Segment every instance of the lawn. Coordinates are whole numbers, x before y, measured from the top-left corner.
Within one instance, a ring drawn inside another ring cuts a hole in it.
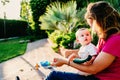
[[[23,37],[21,38],[17,38],[8,40],[0,41],[0,63],[4,61],[8,60],[17,56],[24,54],[26,50],[27,42],[21,43],[20,44],[20,40],[21,40],[25,39]]]

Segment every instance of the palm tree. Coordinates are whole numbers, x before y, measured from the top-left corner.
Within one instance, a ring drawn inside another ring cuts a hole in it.
[[[46,12],[44,15],[40,16],[40,19],[39,19],[41,22],[40,27],[41,25],[41,29],[48,30],[54,30],[54,32],[53,33],[49,35],[49,39],[54,43],[57,45],[53,46],[51,47],[54,47],[56,49],[57,47],[57,49],[62,46],[62,47],[69,48],[73,48],[73,44],[75,39],[74,31],[78,28],[77,27],[85,24],[84,18],[83,16],[85,15],[83,15],[85,12],[85,8],[81,9],[82,10],[77,10],[77,6],[76,1],[69,1],[66,3],[55,2],[51,4],[48,7],[47,5]]]
[[[55,2],[51,4],[48,6],[47,5],[46,12],[44,15],[40,16],[40,19],[39,19],[41,22],[40,27],[41,25],[41,29],[48,30],[58,30],[65,33],[69,33],[74,30],[74,29],[80,25],[82,25],[84,23],[84,19],[83,16],[85,15],[83,15],[85,11],[85,9],[81,10],[78,10],[76,9],[77,7],[76,1],[70,1],[66,3]]]

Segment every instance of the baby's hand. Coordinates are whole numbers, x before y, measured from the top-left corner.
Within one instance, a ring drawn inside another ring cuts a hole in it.
[[[77,55],[73,53],[74,54],[71,54],[68,58],[69,61],[73,61],[73,59],[77,57]]]

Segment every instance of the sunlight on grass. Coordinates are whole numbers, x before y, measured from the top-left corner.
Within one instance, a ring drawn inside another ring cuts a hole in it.
[[[14,39],[5,41],[0,41],[0,62],[2,62],[15,57],[20,55],[24,54],[26,50],[27,42],[23,43],[18,42],[24,38],[16,38],[18,39]]]

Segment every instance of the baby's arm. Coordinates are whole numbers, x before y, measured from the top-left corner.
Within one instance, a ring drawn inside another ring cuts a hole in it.
[[[78,58],[79,57],[78,54],[72,53],[68,58],[69,61],[73,61],[74,58]]]

